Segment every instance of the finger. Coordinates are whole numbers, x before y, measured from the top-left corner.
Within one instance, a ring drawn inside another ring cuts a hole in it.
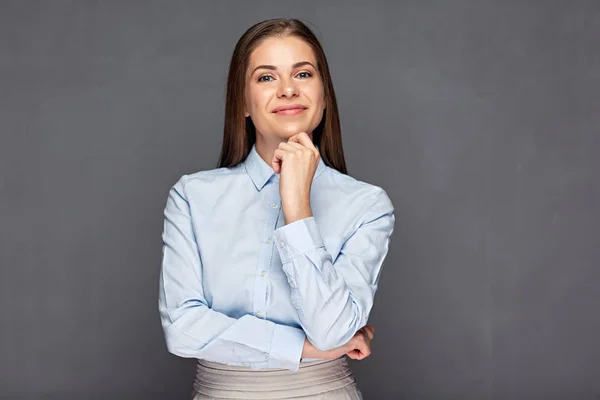
[[[365,349],[370,349],[371,347],[371,341],[368,335],[367,334],[363,334],[360,340],[358,340],[356,346],[355,344],[355,349],[359,350],[364,353]]]
[[[286,152],[282,150],[278,149],[276,149],[274,153],[271,161],[271,165],[275,171],[276,173],[280,173],[280,168],[285,156]]]
[[[364,354],[360,351],[362,350],[355,349],[345,354],[349,357],[349,358],[357,360],[364,358]]]
[[[366,337],[371,340],[372,340],[374,336],[373,332],[370,328],[369,326],[364,326],[361,330]]]
[[[292,141],[288,141],[287,144],[290,146],[292,146],[297,149],[301,150],[305,150],[306,148],[306,147],[297,142]]]
[[[305,150],[304,146],[301,145],[297,143],[283,142],[281,142],[278,146],[279,149],[285,150],[291,152],[295,152],[299,150]]]
[[[370,338],[373,339],[374,335],[374,328],[372,326],[366,325],[364,328],[365,332],[367,332]]]
[[[356,356],[355,354],[355,359],[360,360],[362,360],[370,355],[370,351],[369,353],[362,351],[357,351]]]
[[[288,143],[284,142],[280,143],[278,147],[287,151],[291,153],[307,152],[311,152],[313,156],[314,155],[318,155],[317,154],[316,150],[312,150],[301,144],[297,142],[291,141],[286,142]]]
[[[370,345],[361,349],[362,357],[363,359],[370,355],[371,353],[371,349]]]
[[[374,337],[374,328],[371,326],[367,326],[367,331],[368,331],[370,335],[370,339],[373,339]]]
[[[370,350],[372,346],[372,337],[367,335],[364,340],[366,345],[369,349]]]
[[[314,151],[318,151],[317,150],[312,141],[306,132],[301,132],[289,138],[288,141],[297,142],[306,147]]]

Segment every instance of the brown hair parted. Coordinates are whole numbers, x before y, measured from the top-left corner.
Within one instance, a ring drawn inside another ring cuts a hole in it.
[[[254,49],[265,39],[271,37],[279,37],[294,36],[304,40],[313,50],[317,63],[317,68],[324,86],[325,108],[321,122],[313,132],[313,143],[319,147],[319,152],[325,164],[347,175],[343,150],[340,123],[336,98],[326,57],[323,48],[314,33],[300,20],[278,18],[262,21],[252,26],[241,36],[236,45],[230,62],[227,85],[224,124],[224,133],[221,153],[218,163],[218,168],[225,167],[233,167],[245,160],[256,140],[256,132],[251,119],[244,116],[245,81],[250,57]]]

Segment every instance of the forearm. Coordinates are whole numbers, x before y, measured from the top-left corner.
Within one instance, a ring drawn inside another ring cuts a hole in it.
[[[188,305],[186,309],[168,310],[164,307],[165,301],[161,301],[160,311],[162,325],[168,350],[172,353],[181,357],[206,359],[212,361],[230,364],[246,365],[255,368],[282,368],[297,369],[305,336],[301,329],[278,324],[249,315],[245,315],[237,319],[212,310],[205,306],[199,305],[192,307]]]
[[[330,350],[322,351],[315,348],[313,344],[305,337],[304,346],[302,352],[301,358],[305,359],[310,358],[333,359],[341,356],[351,350],[353,350],[348,347],[348,343],[340,347]]]
[[[272,322],[248,314],[235,318],[211,308],[204,294],[204,285],[202,279],[204,268],[195,239],[189,204],[184,189],[185,178],[181,178],[170,191],[164,212],[163,247],[163,255],[159,278],[159,310],[167,347],[170,352],[181,357],[204,359],[224,363],[249,365],[254,368],[286,368],[294,370],[298,369],[305,336],[302,329]]]
[[[292,304],[296,307],[300,323],[312,344],[318,349],[326,351],[343,345],[353,336],[356,331],[366,324],[366,318],[372,302],[372,294],[375,288],[368,281],[355,287],[355,292],[347,285],[346,280],[338,271],[344,266],[340,262],[334,268],[332,257],[323,245],[312,217],[310,220],[304,220],[289,224],[277,232],[278,246],[283,265],[283,270],[288,279]],[[305,247],[298,239],[304,237],[315,237],[315,243],[307,240]],[[356,283],[364,274],[357,273],[353,279]],[[354,268],[356,263],[346,262],[347,266]]]
[[[371,206],[365,207],[366,213],[360,221],[355,221],[356,230],[350,233],[338,243],[332,242],[331,247],[326,248],[315,218],[309,217],[297,220],[295,216],[290,216],[289,223],[275,230],[274,235],[284,271],[290,285],[290,294],[293,305],[296,307],[301,325],[310,340],[318,349],[327,350],[338,347],[347,342],[367,322],[377,288],[382,265],[387,253],[394,224],[393,207],[386,194],[382,191]]]

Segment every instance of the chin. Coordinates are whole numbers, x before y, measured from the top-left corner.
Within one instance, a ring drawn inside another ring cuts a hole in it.
[[[282,136],[286,138],[288,138],[297,134],[301,132],[309,132],[307,128],[303,126],[298,126],[296,127],[286,127],[280,130]]]
[[[315,129],[310,126],[313,124],[305,123],[292,123],[288,124],[285,124],[287,125],[281,127],[280,132],[287,136],[291,136],[299,133],[302,132],[310,133]]]

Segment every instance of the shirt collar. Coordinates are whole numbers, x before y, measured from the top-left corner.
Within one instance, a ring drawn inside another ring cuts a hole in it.
[[[245,161],[243,162],[247,173],[258,191],[260,191],[273,175],[275,175],[275,179],[279,180],[279,175],[275,173],[272,167],[262,159],[256,150],[256,144],[254,143]],[[324,171],[326,166],[321,156],[314,176],[313,181]],[[318,149],[318,145],[314,147]]]

